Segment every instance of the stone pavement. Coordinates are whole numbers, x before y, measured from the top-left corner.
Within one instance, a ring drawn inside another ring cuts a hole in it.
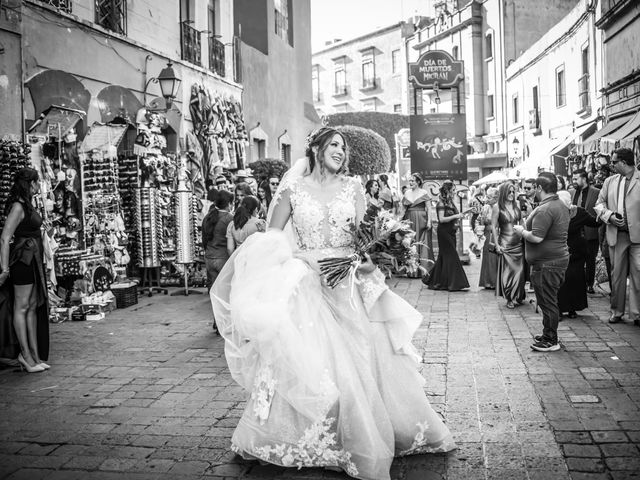
[[[221,338],[212,335],[209,302],[204,296],[174,297],[157,295],[152,298],[141,297],[137,306],[115,311],[99,322],[74,322],[52,325],[51,371],[29,375],[12,368],[0,370],[0,478],[37,480],[42,479],[347,479],[346,475],[317,469],[293,470],[243,461],[229,452],[229,439],[243,409],[244,393],[234,384],[226,369]],[[425,319],[414,341],[423,353],[422,371],[427,381],[427,394],[453,432],[460,449],[449,454],[408,457],[395,461],[391,471],[393,480],[444,479],[587,480],[640,478],[640,328],[627,324],[608,325],[607,304],[603,295],[590,296],[590,307],[579,318],[559,324],[563,351],[545,354],[530,351],[531,336],[540,332],[540,317],[529,304],[510,311],[489,291],[477,289],[479,260],[466,267],[472,287],[471,292],[429,292],[419,280],[392,279],[391,287],[424,313]]]

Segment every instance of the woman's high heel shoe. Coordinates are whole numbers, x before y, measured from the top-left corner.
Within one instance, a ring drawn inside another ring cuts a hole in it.
[[[51,368],[50,365],[47,364],[43,362],[40,362],[38,365],[42,367],[46,370],[50,369]]]
[[[18,361],[20,364],[22,369],[26,370],[29,373],[34,373],[41,372],[45,370],[45,368],[39,365],[36,365],[32,367],[28,364],[24,358],[21,353],[20,353],[18,357]]]

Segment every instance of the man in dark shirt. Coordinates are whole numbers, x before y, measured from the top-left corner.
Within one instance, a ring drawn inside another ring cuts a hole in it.
[[[595,217],[596,213],[594,209],[600,190],[589,184],[587,171],[583,169],[574,170],[572,177],[573,187],[570,191],[572,194],[572,204],[582,207],[590,214]],[[583,229],[584,236],[587,242],[587,255],[585,268],[587,284],[587,292],[592,294],[595,293],[594,287],[596,264],[596,260],[599,248],[599,234],[598,228],[584,226]]]
[[[525,254],[527,262],[531,265],[531,282],[535,292],[537,304],[543,315],[543,334],[535,337],[535,342],[530,347],[535,350],[545,352],[559,350],[557,331],[560,314],[557,301],[558,291],[563,282],[569,261],[569,255],[567,240],[570,215],[567,207],[558,197],[557,193],[558,184],[556,176],[549,172],[542,172],[535,181],[540,204],[526,219],[526,228],[515,225],[514,230],[522,235],[525,241]]]

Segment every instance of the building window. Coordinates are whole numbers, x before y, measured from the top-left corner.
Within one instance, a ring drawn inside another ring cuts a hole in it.
[[[532,87],[532,109],[529,113],[529,129],[539,132],[540,130],[540,119],[539,104],[539,100],[538,85]]]
[[[53,7],[63,12],[68,13],[72,13],[72,4],[71,0],[38,0],[42,3]]]
[[[493,40],[492,35],[493,34],[489,33],[485,35],[485,59],[489,59],[493,58]]]
[[[564,65],[562,65],[556,69],[556,107],[563,107],[566,103],[566,95],[565,78],[565,74]]]
[[[312,83],[313,99],[316,103],[320,101],[320,94],[319,69],[319,65],[312,65]]]
[[[334,62],[334,95],[347,95],[346,69],[345,57],[342,57]]]
[[[275,14],[275,33],[283,39],[290,42],[289,34],[289,4],[290,0],[274,0]]]
[[[402,105],[400,104],[394,104],[393,109],[394,113],[402,113]]]
[[[369,50],[367,53],[363,54],[362,63],[362,89],[376,88],[375,67],[375,58],[372,50]]]
[[[457,60],[459,55],[459,48],[458,46],[454,46],[452,49],[452,54],[453,58]]]
[[[512,97],[512,115],[513,123],[514,125],[519,123],[519,101],[518,94],[514,94]]]
[[[494,109],[494,95],[488,95],[487,98],[487,103],[488,101],[487,108],[487,118],[494,118],[495,114]]]
[[[194,28],[194,19],[192,5],[192,0],[181,0],[180,5],[180,22],[181,38],[181,59],[197,65],[201,65],[202,50],[201,41],[201,32]],[[210,40],[214,40],[213,36]]]
[[[376,98],[371,99],[363,100],[362,103],[363,108],[361,109],[364,111],[377,111],[377,102]]]
[[[288,165],[290,165],[291,159],[291,145],[284,143],[280,145],[280,160],[284,162]]]
[[[400,73],[400,50],[398,49],[392,51],[392,74],[396,74]]]
[[[580,111],[585,112],[590,110],[589,80],[590,79],[589,58],[589,47],[588,43],[582,50],[581,54],[582,74],[578,82],[578,88]]]
[[[254,157],[256,160],[265,159],[266,157],[266,141],[261,139],[254,139],[253,141],[254,153]]]
[[[126,35],[126,17],[127,11],[126,0],[96,0],[95,5],[95,13],[96,23],[106,29],[122,35]]]
[[[340,104],[334,105],[335,112],[338,113],[345,113],[349,111],[349,104],[345,102]]]

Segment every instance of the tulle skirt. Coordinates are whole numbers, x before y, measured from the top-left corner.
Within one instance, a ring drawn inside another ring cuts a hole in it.
[[[317,259],[350,254],[350,249],[330,249],[293,253],[281,231],[254,234],[228,261],[212,288],[211,297],[218,329],[225,339],[225,353],[232,377],[249,392],[248,402],[232,438],[232,449],[246,458],[255,458],[282,466],[340,468],[353,477],[364,479],[388,479],[393,456],[427,452],[444,452],[456,448],[450,432],[430,406],[424,392],[424,381],[417,369],[418,356],[410,341],[422,319],[420,313],[387,288],[382,275],[376,272],[357,279],[353,277],[332,290],[323,284],[317,270]]]

